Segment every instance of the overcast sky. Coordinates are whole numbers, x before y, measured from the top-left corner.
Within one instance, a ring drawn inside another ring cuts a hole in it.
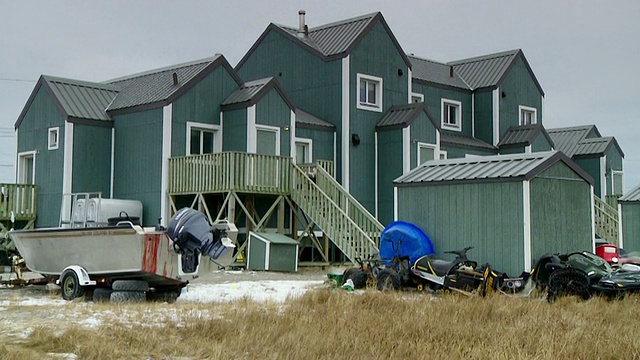
[[[6,130],[12,129],[38,78],[42,74],[92,81],[100,81],[174,64],[209,57],[221,52],[234,67],[271,21],[297,27],[299,9],[305,9],[307,24],[312,27],[380,10],[405,52],[443,62],[518,48],[522,49],[545,92],[543,123],[547,128],[596,124],[603,136],[615,136],[625,153],[626,189],[640,184],[640,121],[636,91],[640,82],[640,1],[424,1],[308,1],[298,0],[276,1],[189,1],[145,0],[129,1],[26,1],[0,0],[0,182],[13,182],[13,175],[8,175],[7,156],[12,158],[16,146],[7,138]]]

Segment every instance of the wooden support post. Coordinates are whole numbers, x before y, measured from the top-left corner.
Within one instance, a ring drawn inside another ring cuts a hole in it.
[[[279,198],[277,222],[277,232],[281,234],[284,234],[284,230],[285,204],[284,200],[281,198]]]
[[[227,219],[229,219],[229,221],[234,221],[235,223],[236,204],[236,200],[235,196],[230,196],[228,197],[227,208]]]

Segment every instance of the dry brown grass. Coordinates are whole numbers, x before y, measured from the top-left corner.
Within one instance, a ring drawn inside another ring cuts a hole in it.
[[[640,321],[638,297],[630,297],[621,301],[609,301],[598,298],[583,302],[573,298],[563,298],[553,304],[537,299],[519,299],[496,295],[485,299],[451,295],[433,297],[425,294],[385,294],[369,290],[362,294],[324,289],[310,292],[298,299],[283,304],[266,304],[243,300],[230,305],[214,304],[144,304],[119,306],[106,304],[90,306],[80,312],[81,316],[96,312],[106,314],[100,327],[88,328],[75,324],[62,329],[39,325],[25,340],[0,338],[0,359],[25,359],[46,358],[52,353],[74,353],[81,359],[220,359],[385,359],[396,358],[553,359],[561,358],[580,359],[640,358],[640,343],[637,339],[637,325]]]

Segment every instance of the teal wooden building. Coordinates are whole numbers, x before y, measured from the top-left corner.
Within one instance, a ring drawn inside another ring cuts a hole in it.
[[[620,215],[620,241],[618,245],[623,248],[628,252],[636,252],[640,251],[640,186],[637,186],[618,199],[618,208]]]
[[[283,233],[299,242],[298,255],[305,261],[324,263],[366,257],[377,249],[379,235],[385,225],[399,216],[393,181],[428,161],[505,154],[524,157],[556,149],[556,140],[543,126],[544,93],[521,49],[448,62],[438,62],[405,53],[382,14],[374,13],[319,26],[307,26],[306,13],[300,11],[297,26],[269,25],[234,68],[222,55],[100,82],[91,82],[42,75],[16,122],[18,183],[37,188],[36,227],[58,226],[61,214],[69,210],[61,205],[64,193],[100,192],[103,197],[140,200],[144,207],[144,225],[164,224],[179,207],[190,206],[205,212],[210,219],[227,218],[237,223],[242,242],[251,231]],[[235,256],[242,260],[246,242]]]

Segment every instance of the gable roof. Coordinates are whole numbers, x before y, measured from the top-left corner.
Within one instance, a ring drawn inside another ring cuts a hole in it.
[[[488,150],[497,151],[497,147],[476,138],[466,136],[462,135],[452,134],[443,132],[441,135],[441,144],[447,144],[452,145],[455,147],[461,147],[475,149],[481,149]]]
[[[460,75],[453,70],[453,76],[451,76],[452,66],[434,61],[410,55],[408,57],[412,64],[412,79],[424,82],[433,83],[467,90],[471,89],[460,76]]]
[[[611,146],[615,146],[623,158],[624,154],[614,137],[602,137],[600,133],[595,125],[579,126],[551,129],[547,130],[556,145],[556,149],[562,151],[569,157],[577,156],[600,155],[604,154]]]
[[[499,155],[428,161],[393,182],[397,185],[411,185],[428,183],[461,182],[496,180],[522,181],[531,179],[557,162],[562,161],[587,182],[593,185],[593,179],[562,152],[555,151],[539,152],[529,154]]]
[[[543,124],[529,124],[531,125],[515,126],[510,126],[504,136],[498,144],[498,147],[516,145],[531,145],[541,132],[552,147],[554,147],[554,143],[548,133],[542,125]]]
[[[292,101],[288,96],[284,89],[276,79],[272,77],[268,77],[262,79],[254,80],[243,84],[226,98],[221,105],[222,110],[229,110],[249,107],[255,104],[272,89],[276,90],[288,105],[290,109],[294,110],[295,108]]]
[[[119,94],[106,110],[111,114],[125,113],[130,111],[155,108],[167,105],[183,94],[218,67],[222,66],[226,68],[239,85],[243,83],[224,57],[219,54],[214,57],[170,66],[107,81],[105,83],[121,88]],[[174,85],[174,73],[178,83]]]
[[[421,103],[415,103],[392,106],[382,117],[378,122],[376,126],[376,130],[389,130],[407,127],[417,118],[420,113],[424,113],[435,128],[439,130],[439,125],[435,120],[424,103],[420,102]]]
[[[19,127],[34,99],[38,91],[43,87],[50,95],[56,105],[67,121],[73,122],[96,121],[101,121],[108,122],[112,119],[106,114],[105,110],[108,105],[118,94],[118,88],[113,86],[99,83],[95,83],[78,80],[42,75],[39,79],[15,124],[15,130]]]
[[[380,12],[368,14],[335,22],[308,29],[305,35],[300,34],[297,28],[271,23],[240,61],[235,68],[239,69],[261,43],[270,31],[277,31],[299,45],[325,61],[329,61],[343,58],[349,55],[361,40],[377,22],[381,23],[408,67],[411,67],[411,63],[402,49]]]
[[[618,202],[640,202],[640,185],[638,185],[618,199]]]
[[[623,158],[624,154],[618,144],[614,137],[601,137],[599,138],[587,138],[582,140],[577,146],[575,151],[574,156],[589,155],[604,155],[608,150],[611,146],[615,146]]]
[[[335,131],[335,125],[332,124],[314,115],[299,108],[295,109],[296,117],[296,128],[300,128],[320,130],[329,131]]]

